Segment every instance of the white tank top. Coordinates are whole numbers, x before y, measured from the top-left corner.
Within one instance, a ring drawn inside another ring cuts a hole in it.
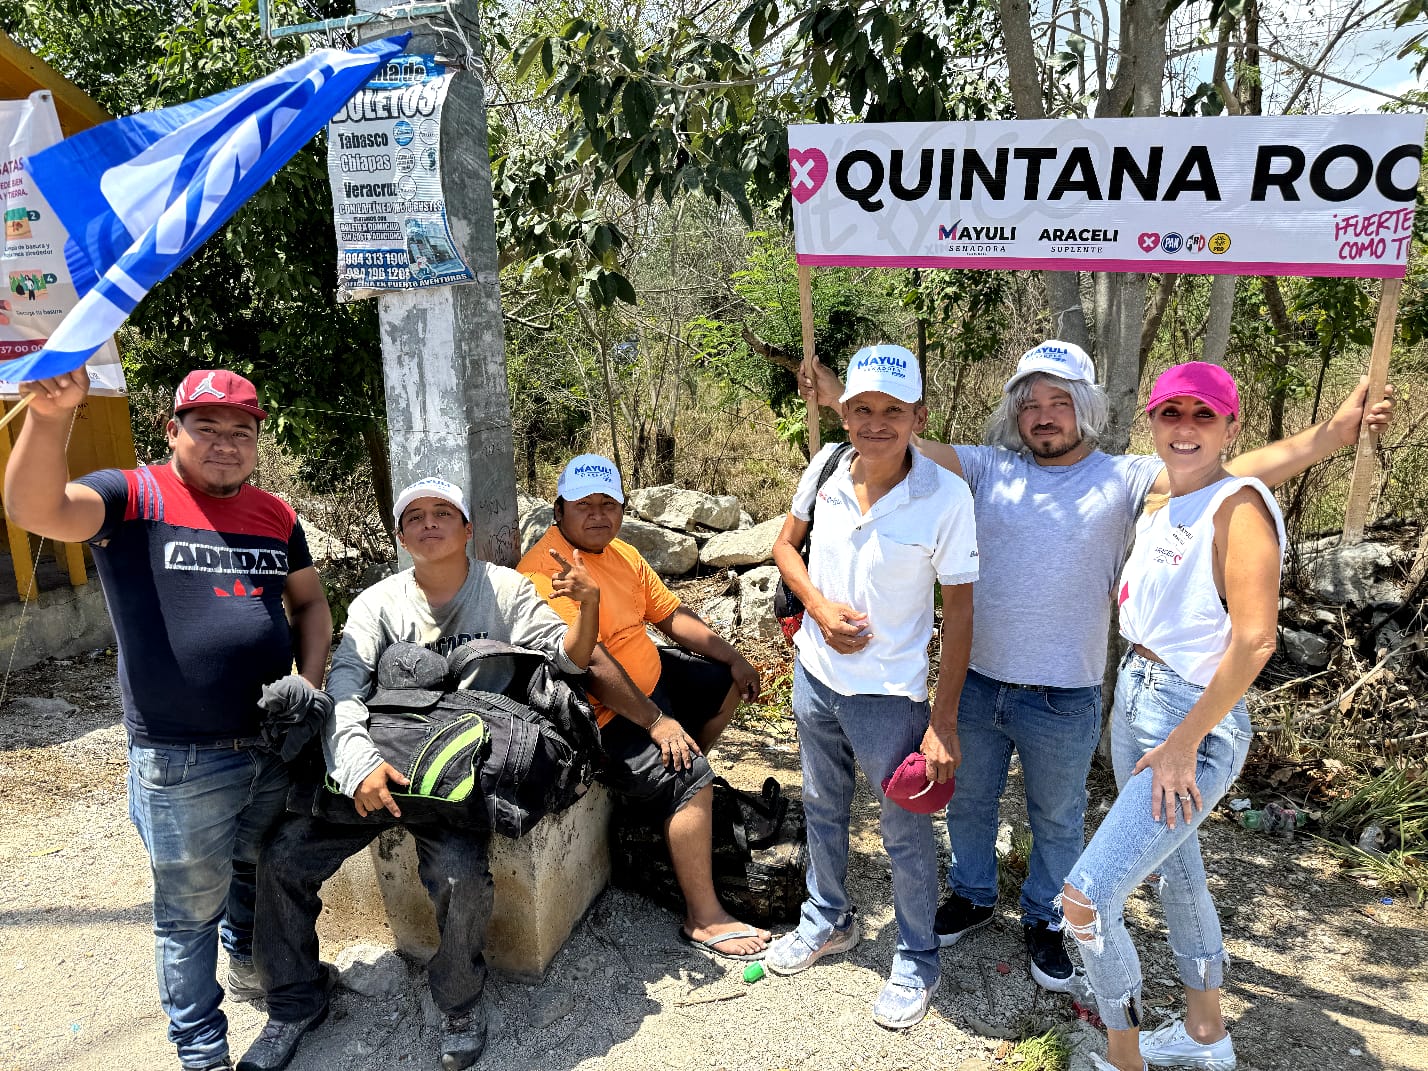
[[[1137,521],[1135,541],[1122,572],[1118,593],[1120,631],[1127,640],[1151,650],[1182,678],[1197,685],[1207,686],[1227,649],[1231,632],[1230,618],[1216,588],[1213,567],[1214,516],[1223,501],[1243,487],[1253,487],[1264,499],[1275,522],[1282,562],[1286,536],[1281,512],[1272,493],[1256,478],[1230,477],[1189,494],[1171,497],[1166,505],[1152,514],[1143,513]]]

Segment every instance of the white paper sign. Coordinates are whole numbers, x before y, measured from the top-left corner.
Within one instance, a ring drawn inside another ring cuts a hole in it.
[[[454,72],[430,55],[404,54],[393,58],[332,120],[328,128],[328,172],[333,195],[338,254],[338,298],[343,301],[372,297],[383,291],[450,285],[475,279],[450,230],[442,185],[440,132],[442,107]]]
[[[4,242],[0,268],[0,361],[23,357],[42,347],[78,300],[63,254],[67,233],[26,171],[25,158],[63,139],[51,93],[43,89],[20,101],[0,101],[0,198],[4,207]],[[128,393],[115,344],[111,340],[87,362],[93,395],[122,396]],[[0,398],[18,398],[18,384],[0,381]]]
[[[813,265],[855,264],[906,267],[1125,271],[1400,278],[1405,275],[1425,127],[1423,115],[1353,115],[1341,116],[1174,118],[816,125],[789,126],[790,166],[798,263]]]

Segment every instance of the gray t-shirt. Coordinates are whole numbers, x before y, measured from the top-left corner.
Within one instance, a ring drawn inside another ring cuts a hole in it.
[[[1164,466],[1157,456],[1109,455],[1097,450],[1071,466],[1040,466],[1031,455],[995,446],[956,446],[957,455],[974,498],[981,575],[974,585],[974,624],[971,668],[1002,682],[1081,688],[1101,683],[1105,664],[1113,587],[1134,535],[1134,526],[1144,498]]]
[[[333,656],[326,686],[336,705],[323,737],[328,768],[344,794],[352,796],[363,780],[383,761],[368,732],[368,712],[364,702],[375,690],[377,669],[382,653],[396,640],[423,644],[445,655],[468,639],[487,638],[543,651],[567,674],[583,672],[568,657],[562,644],[568,627],[539,594],[529,580],[513,570],[472,559],[466,581],[456,595],[438,610],[433,610],[409,568],[366,588],[351,604],[341,642]],[[463,688],[500,692],[509,682],[513,668],[507,658],[485,658],[471,664],[474,674],[459,682]]]

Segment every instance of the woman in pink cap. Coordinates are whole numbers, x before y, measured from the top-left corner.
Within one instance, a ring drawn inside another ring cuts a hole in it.
[[[1220,990],[1227,957],[1200,853],[1197,828],[1239,774],[1252,732],[1243,696],[1275,648],[1278,589],[1285,534],[1280,510],[1266,486],[1257,479],[1230,475],[1222,454],[1239,432],[1239,397],[1233,378],[1220,366],[1191,361],[1170,368],[1155,381],[1147,407],[1155,448],[1169,475],[1170,498],[1142,514],[1118,590],[1121,632],[1130,646],[1120,666],[1112,719],[1112,755],[1120,795],[1066,880],[1061,903],[1109,1034],[1108,1058],[1092,1057],[1101,1071],[1140,1071],[1148,1065],[1228,1071],[1235,1066],[1233,1046],[1221,1015]],[[1186,1015],[1142,1037],[1141,970],[1123,919],[1124,899],[1151,873],[1160,873],[1159,892],[1186,1000]]]

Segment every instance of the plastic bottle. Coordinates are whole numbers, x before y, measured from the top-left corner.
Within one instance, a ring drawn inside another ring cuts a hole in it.
[[[1291,805],[1283,805],[1271,802],[1261,810],[1247,810],[1239,812],[1238,818],[1242,826],[1248,830],[1274,833],[1289,834],[1306,825],[1309,813]]]

